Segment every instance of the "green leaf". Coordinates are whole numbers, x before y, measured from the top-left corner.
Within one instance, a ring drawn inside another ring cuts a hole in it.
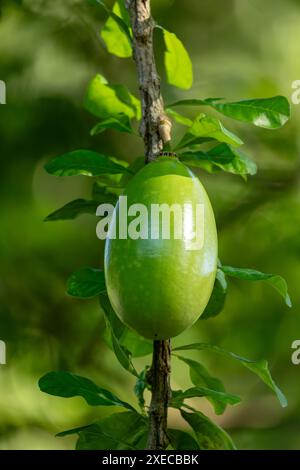
[[[138,157],[129,165],[128,169],[128,173],[122,175],[120,183],[123,187],[126,187],[129,182],[132,178],[134,176],[145,166],[145,157]]]
[[[252,175],[256,173],[257,169],[256,164],[240,150],[234,149],[230,146],[224,143],[222,143],[212,148],[206,152],[200,150],[192,152],[190,151],[186,151],[180,154],[179,157],[182,162],[191,167],[195,167],[202,168],[211,173],[213,173],[221,170],[227,172],[244,176],[248,174]]]
[[[92,298],[106,291],[104,274],[103,270],[92,268],[87,267],[79,270],[72,274],[69,279],[67,285],[67,292],[70,296],[82,298]]]
[[[123,0],[118,0],[114,3],[112,11],[113,15],[110,13],[109,17],[101,31],[101,36],[105,43],[107,48],[108,52],[117,56],[121,58],[127,58],[132,56],[131,34],[130,30],[127,26],[129,22],[129,17],[126,9]]]
[[[58,176],[72,176],[77,175],[98,176],[104,174],[119,174],[124,173],[127,171],[123,164],[114,162],[111,157],[89,150],[77,150],[55,158],[49,161],[45,166],[46,171],[51,174]]]
[[[80,396],[91,406],[120,406],[131,410],[135,410],[131,405],[121,400],[116,396],[110,392],[100,387],[89,379],[69,372],[57,371],[58,372],[52,371],[43,376],[39,381],[39,387],[41,391],[54,396],[68,398]]]
[[[172,108],[180,106],[190,106],[194,107],[203,106],[208,106],[213,102],[222,100],[222,98],[208,98],[206,99],[190,99],[180,100],[171,104],[167,105],[167,108]]]
[[[221,144],[209,150],[208,153],[209,157],[214,161],[214,164],[222,170],[230,173],[242,175],[254,175],[257,171],[257,167],[254,161],[249,158],[249,157],[239,150],[233,148],[226,144]],[[217,159],[222,159],[224,162],[216,162]],[[226,163],[226,158],[229,160]],[[232,158],[230,161],[230,156]]]
[[[187,89],[191,88],[193,81],[193,72],[192,63],[190,58],[185,48],[182,43],[175,34],[163,29],[163,33],[166,50],[165,52],[164,59],[167,79],[168,83],[182,89]]]
[[[142,357],[152,353],[153,347],[152,341],[146,339],[142,337],[132,330],[131,330],[122,322],[119,319],[112,307],[109,301],[108,296],[103,295],[101,299],[101,305],[102,309],[106,309],[108,313],[108,318],[110,326],[108,330],[108,338],[106,337],[109,347],[114,349],[111,336],[111,328],[113,332],[116,339],[125,350],[130,352],[131,357]]]
[[[75,434],[79,434],[79,432],[85,430],[93,425],[94,424],[89,424],[91,425],[87,425],[75,428],[70,429],[60,432],[56,434],[56,437],[63,437]]]
[[[129,411],[130,412],[114,413],[102,420],[97,422],[83,430],[79,431],[79,437],[76,448],[78,450],[140,450],[144,449],[146,445],[148,428],[147,422],[142,416],[135,412]]]
[[[146,376],[149,369],[147,365],[142,372],[139,375],[137,379],[136,383],[134,387],[134,392],[138,400],[139,405],[142,410],[144,409],[145,404],[144,393],[145,391],[149,386],[147,382],[147,378]]]
[[[118,197],[122,192],[124,188],[120,185],[121,175],[105,175],[102,177],[97,179],[94,183],[92,189],[92,198],[101,203],[110,203],[115,205],[118,199]],[[114,180],[113,177],[118,177]],[[127,176],[130,176],[129,172]]]
[[[189,366],[190,372],[190,378],[193,384],[198,387],[204,384],[210,389],[215,391],[220,392],[226,393],[225,388],[222,382],[218,378],[211,376],[207,370],[202,364],[197,361],[191,359],[176,355],[177,358],[184,362]],[[207,397],[214,407],[215,413],[219,415],[225,411],[227,404],[221,399],[220,401],[219,397],[212,397]]]
[[[193,413],[189,413],[181,409],[181,415],[188,423],[191,427],[195,433],[199,446],[201,450],[235,450],[236,448],[232,440],[228,434],[220,427],[214,423],[207,417],[202,413],[198,411],[194,411]]]
[[[196,343],[194,344],[187,345],[174,348],[173,351],[192,350],[201,350],[199,351],[208,350],[220,354],[226,357],[232,358],[240,362],[244,366],[250,370],[258,376],[276,395],[282,407],[287,407],[287,402],[286,398],[278,387],[273,380],[268,367],[268,362],[265,360],[253,361],[214,345],[206,343]]]
[[[109,186],[105,186],[96,182],[93,184],[92,191],[92,196],[99,206],[100,203],[109,203],[113,205],[115,205],[117,201],[116,188],[110,188]]]
[[[188,128],[185,134],[181,140],[174,149],[177,150],[191,146],[200,143],[207,141],[214,140],[236,146],[243,144],[243,142],[235,135],[224,127],[222,123],[218,119],[208,116],[201,114],[195,120],[190,128]]]
[[[171,104],[167,107],[186,106],[210,106],[224,115],[239,121],[248,122],[260,127],[270,129],[276,129],[284,126],[290,117],[290,105],[287,99],[281,95],[264,99],[253,99],[227,103],[220,103],[220,98],[198,99],[181,100]]]
[[[142,357],[151,354],[153,349],[152,342],[143,338],[133,331],[127,328],[124,324],[122,330],[120,334],[119,338],[117,338],[121,346],[122,346],[129,352],[132,357]],[[120,320],[119,321],[121,324]]]
[[[129,18],[124,4],[123,6],[123,2],[124,1],[120,0],[121,12],[120,16],[119,16],[112,10],[108,7],[104,1],[100,0],[90,0],[102,6],[107,13],[117,22],[120,27],[128,37],[131,41],[132,32],[131,34]]]
[[[130,119],[134,118],[139,119],[141,118],[141,105],[139,100],[133,95],[129,91],[124,85],[109,85],[105,78],[98,73],[91,81],[88,87],[85,99],[85,108],[94,115],[100,118],[105,119],[124,114]]]
[[[282,96],[275,96],[275,97],[264,99],[254,99],[228,103],[212,103],[211,106],[221,113],[233,119],[245,122],[249,122],[257,126],[268,129],[276,129],[282,127],[289,120],[290,114],[290,106],[288,100]]]
[[[184,431],[176,429],[168,429],[167,433],[172,447],[175,450],[200,450],[200,449],[196,441],[192,435]]]
[[[100,294],[100,304],[104,314],[107,328],[110,334],[111,341],[115,355],[122,367],[136,377],[140,377],[136,370],[132,362],[131,358],[132,356],[129,350],[121,344],[119,340],[114,331],[113,326],[112,319],[115,315],[107,294]]]
[[[245,268],[237,268],[229,266],[220,266],[222,271],[229,276],[244,280],[259,281],[265,281],[273,287],[284,299],[287,306],[291,307],[292,305],[288,292],[287,284],[284,278],[278,275],[263,273],[259,271],[251,269]]]
[[[92,129],[90,133],[92,137],[93,136],[97,135],[103,132],[108,129],[113,129],[122,132],[131,134],[134,132],[131,126],[130,120],[128,116],[123,114],[121,114],[115,117],[108,118],[96,124]]]
[[[172,391],[172,397],[171,406],[176,408],[180,408],[183,404],[184,400],[192,398],[200,397],[204,397],[209,398],[216,400],[226,406],[227,404],[234,405],[240,403],[241,399],[238,396],[218,391],[204,387],[196,386],[184,391],[180,390]]]
[[[178,123],[183,125],[189,127],[193,125],[193,120],[177,112],[170,108],[166,108],[165,110],[168,115],[172,118]]]
[[[78,216],[82,214],[91,214],[96,215],[96,210],[99,204],[99,202],[92,200],[81,199],[77,199],[68,203],[59,209],[53,212],[47,216],[44,220],[45,221],[69,220],[74,219]]]
[[[213,290],[211,296],[207,305],[203,313],[199,319],[205,320],[212,317],[216,316],[223,310],[227,293],[227,283],[226,278],[223,272],[218,268],[215,281]]]

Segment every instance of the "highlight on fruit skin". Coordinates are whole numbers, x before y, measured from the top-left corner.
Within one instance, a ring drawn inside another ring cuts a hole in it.
[[[154,205],[167,204],[169,208],[175,204],[183,208],[182,228],[183,236],[178,240],[175,235],[176,231],[175,215],[170,210],[170,236],[167,240],[160,231],[158,239],[151,238],[154,223],[151,217],[148,217],[147,238],[119,238],[107,237],[105,247],[105,274],[107,290],[111,304],[122,322],[146,338],[161,340],[176,336],[195,323],[205,309],[213,288],[217,266],[217,233],[213,211],[207,193],[198,178],[183,164],[177,158],[161,157],[147,165],[134,176],[126,188],[123,195],[127,197],[128,208],[135,204],[143,204],[150,214]],[[195,233],[199,206],[202,210],[202,239],[200,244],[191,244],[191,231]],[[118,201],[110,226],[109,234],[117,233],[120,214],[120,200]]]

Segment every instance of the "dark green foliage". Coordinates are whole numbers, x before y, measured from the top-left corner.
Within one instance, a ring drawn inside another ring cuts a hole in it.
[[[216,316],[223,310],[227,293],[227,283],[225,275],[222,271],[218,268],[212,294],[206,308],[200,318],[203,320]]]
[[[170,440],[170,443],[173,449],[178,450],[200,450],[199,446],[196,441],[194,437],[190,434],[181,430],[175,429],[169,429],[168,432],[168,436]]]
[[[287,401],[285,397],[281,391],[277,386],[273,380],[269,371],[268,364],[266,360],[253,361],[243,357],[231,352],[224,350],[224,349],[214,345],[206,343],[197,343],[174,348],[174,351],[191,350],[206,351],[211,351],[222,355],[226,357],[235,359],[258,376],[276,395],[282,407],[287,406]]]
[[[78,396],[83,397],[88,404],[92,406],[121,406],[133,410],[134,408],[129,404],[124,402],[110,392],[100,387],[89,379],[74,374],[69,372],[57,371],[59,372],[50,372],[44,376],[39,381],[39,386],[42,391],[51,395],[67,398]]]
[[[104,419],[78,432],[79,436],[76,447],[77,450],[140,450],[144,449],[147,441],[147,434],[148,430],[147,421],[140,415],[134,412],[126,412],[124,413],[115,413]]]
[[[189,366],[191,382],[197,387],[204,385],[210,389],[219,392],[225,393],[225,388],[221,380],[215,377],[211,376],[209,372],[200,362],[187,358],[180,356],[176,354],[176,357],[185,363]],[[225,401],[221,399],[217,396],[207,396],[207,398],[212,404],[217,415],[224,413],[227,405]]]
[[[235,446],[229,435],[221,428],[210,420],[209,418],[199,411],[187,412],[182,409],[181,412],[182,417],[186,420],[193,430],[197,439],[198,445],[201,450],[235,450]]]
[[[77,199],[70,202],[65,205],[64,206],[48,215],[45,219],[45,221],[50,221],[65,220],[74,219],[78,216],[82,214],[93,214],[95,215],[99,202],[97,201],[82,199]]]
[[[263,273],[259,271],[251,269],[245,268],[236,268],[229,266],[221,266],[221,270],[227,275],[233,277],[244,280],[257,281],[265,281],[271,285],[284,299],[287,305],[290,307],[292,306],[291,300],[288,293],[287,283],[286,283],[285,279],[278,275]]]
[[[106,291],[104,273],[102,270],[93,268],[83,268],[71,275],[68,281],[67,286],[67,293],[73,297],[84,298],[91,298],[96,296]]]
[[[48,173],[58,176],[72,176],[76,175],[99,176],[105,174],[118,174],[127,172],[124,164],[117,163],[107,156],[93,151],[85,150],[77,150],[55,158],[47,163],[45,167]]]

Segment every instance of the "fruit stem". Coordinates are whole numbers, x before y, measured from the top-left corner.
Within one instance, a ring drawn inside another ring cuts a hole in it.
[[[140,132],[144,142],[146,164],[150,162],[156,158],[163,149],[165,144],[171,140],[171,122],[164,112],[164,105],[160,87],[160,81],[155,62],[153,46],[153,29],[155,24],[151,14],[151,0],[126,0],[126,7],[129,13],[132,32],[133,57],[136,64],[142,108],[142,116]],[[168,446],[167,429],[168,406],[171,394],[170,381],[171,347],[170,339],[161,341],[153,341],[153,361],[148,376],[152,391],[152,395],[149,413],[149,434],[147,446],[148,450],[157,450],[164,449]]]

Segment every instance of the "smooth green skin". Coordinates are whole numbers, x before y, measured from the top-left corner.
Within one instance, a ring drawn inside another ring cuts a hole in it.
[[[192,325],[201,315],[207,304],[213,288],[217,266],[217,234],[213,211],[207,193],[197,177],[175,157],[159,157],[157,160],[145,166],[129,183],[124,193],[127,197],[128,205],[135,203],[143,203],[150,209],[150,204],[169,204],[204,203],[204,244],[201,250],[186,250],[185,240],[146,239],[107,239],[105,247],[105,272],[107,291],[112,305],[121,321],[144,337],[154,339],[165,339],[176,336]],[[118,216],[119,207],[117,203],[114,216]],[[116,223],[116,217],[113,217],[112,224]]]

